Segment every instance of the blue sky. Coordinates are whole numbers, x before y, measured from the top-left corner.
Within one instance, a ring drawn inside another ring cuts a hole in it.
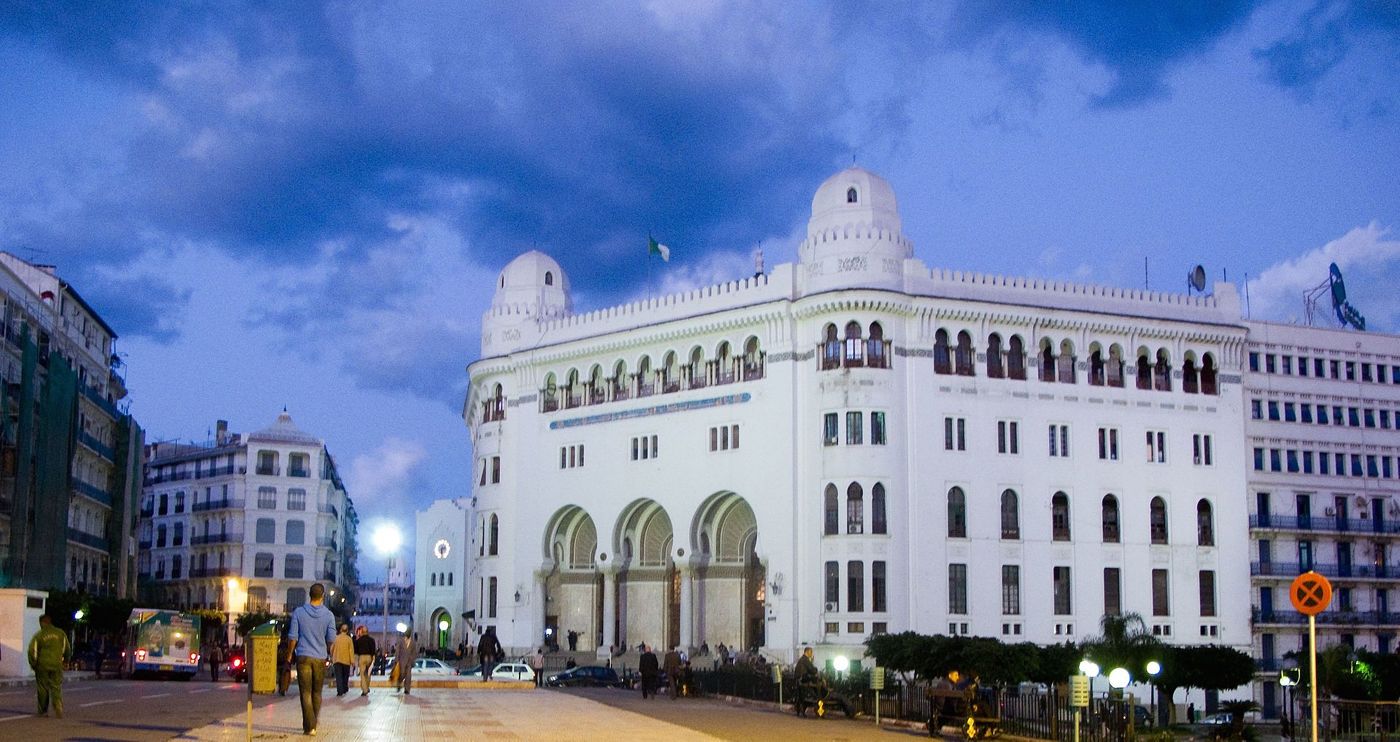
[[[0,248],[59,268],[120,332],[134,411],[152,439],[203,439],[219,417],[245,432],[268,425],[285,405],[302,427],[328,439],[366,523],[389,517],[406,526],[430,499],[468,494],[470,450],[460,408],[494,274],[517,253],[536,247],[557,257],[571,276],[578,310],[603,307],[644,293],[646,235],[650,230],[674,249],[657,284],[673,289],[745,276],[760,245],[769,264],[793,260],[815,186],[853,159],[891,180],[918,257],[934,266],[1178,291],[1190,266],[1202,262],[1213,279],[1249,280],[1251,315],[1287,321],[1303,314],[1301,295],[1340,263],[1353,301],[1377,330],[1400,332],[1400,6],[1386,0],[1125,4],[1113,2],[786,3],[652,0],[644,3],[128,3],[4,4],[0,16]]]

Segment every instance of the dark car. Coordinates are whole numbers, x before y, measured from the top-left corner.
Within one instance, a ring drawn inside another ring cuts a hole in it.
[[[227,672],[228,676],[237,682],[246,682],[248,669],[245,653],[242,647],[233,647],[227,650],[226,659],[225,657]]]
[[[550,687],[619,687],[623,684],[617,673],[611,668],[596,666],[580,666],[549,676],[546,682]]]

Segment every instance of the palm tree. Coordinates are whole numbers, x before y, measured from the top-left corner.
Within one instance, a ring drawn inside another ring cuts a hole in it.
[[[1104,614],[1099,621],[1100,634],[1084,643],[1085,653],[1106,671],[1112,667],[1125,667],[1135,679],[1141,680],[1147,677],[1145,666],[1161,648],[1161,642],[1150,633],[1145,619],[1138,613],[1131,612],[1116,614]]]

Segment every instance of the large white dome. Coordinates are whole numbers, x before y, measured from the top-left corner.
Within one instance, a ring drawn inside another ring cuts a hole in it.
[[[833,175],[823,182],[813,196],[809,234],[828,229],[860,224],[897,233],[902,230],[894,192],[889,183],[878,175],[857,166],[852,166]]]
[[[505,309],[539,318],[560,316],[571,312],[571,301],[568,278],[558,263],[551,257],[537,250],[532,250],[515,258],[500,273],[492,303],[492,309]]]

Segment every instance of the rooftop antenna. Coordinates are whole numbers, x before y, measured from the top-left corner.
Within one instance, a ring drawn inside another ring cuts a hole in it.
[[[1203,293],[1205,288],[1206,274],[1202,265],[1198,264],[1193,269],[1188,272],[1187,281],[1188,295],[1193,291],[1197,293]]]

